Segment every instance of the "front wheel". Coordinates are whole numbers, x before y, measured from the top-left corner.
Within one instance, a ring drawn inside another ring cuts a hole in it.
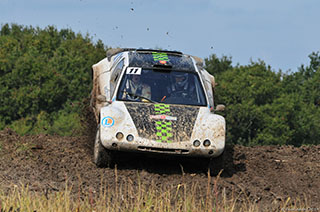
[[[217,176],[220,172],[220,170],[222,174],[222,171],[225,167],[224,168],[225,164],[225,149],[222,154],[219,156],[215,158],[211,158],[209,162],[209,171],[211,176]]]
[[[100,128],[99,126],[96,135],[94,147],[94,155],[93,160],[97,167],[113,167],[114,165],[113,157],[112,152],[104,147],[103,146],[101,143],[100,134]]]

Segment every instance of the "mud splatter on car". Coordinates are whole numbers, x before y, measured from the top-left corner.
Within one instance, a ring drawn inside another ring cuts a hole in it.
[[[201,157],[208,158],[212,172],[219,171],[222,167],[225,144],[225,119],[214,112],[219,108],[225,108],[221,105],[214,110],[213,88],[215,84],[214,77],[204,70],[202,59],[175,51],[166,51],[147,49],[113,49],[107,53],[107,57],[93,66],[93,85],[91,105],[94,111],[98,127],[95,143],[94,160],[97,166],[101,167],[111,165],[115,153],[120,152],[140,152],[153,154],[161,157],[166,154],[175,155],[182,155],[188,157]]]

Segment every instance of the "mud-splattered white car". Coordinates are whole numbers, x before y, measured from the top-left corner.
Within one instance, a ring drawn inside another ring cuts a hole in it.
[[[225,108],[222,104],[214,108],[213,89],[215,84],[214,79],[203,67],[203,62],[200,58],[173,51],[165,51],[145,49],[112,49],[107,52],[107,57],[93,66],[93,86],[91,103],[98,125],[94,149],[94,162],[99,167],[111,166],[113,162],[113,156],[118,151],[129,151],[162,155],[165,154],[186,156],[203,157],[210,159],[210,169],[214,172],[221,168],[221,159],[225,146],[225,119],[214,112]]]

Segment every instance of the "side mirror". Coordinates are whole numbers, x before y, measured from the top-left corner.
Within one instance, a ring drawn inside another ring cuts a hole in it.
[[[219,104],[218,106],[217,104],[215,111],[224,111],[225,109],[225,105]]]
[[[113,102],[111,100],[107,100],[106,96],[104,95],[98,95],[96,98],[99,103],[102,103],[102,106],[107,106]]]
[[[220,104],[218,105],[217,105],[215,109],[212,107],[211,106],[210,110],[212,113],[214,112],[223,111],[225,110],[225,105]]]
[[[102,95],[98,95],[97,98],[98,101],[101,102],[107,102],[106,96]]]

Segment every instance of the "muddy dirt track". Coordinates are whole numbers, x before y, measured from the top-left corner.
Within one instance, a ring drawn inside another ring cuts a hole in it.
[[[199,199],[205,195],[209,178],[204,171],[205,167],[204,162],[200,160],[191,161],[187,160],[167,159],[163,160],[134,155],[120,155],[117,164],[117,170],[107,168],[103,169],[96,168],[92,161],[92,142],[88,137],[65,137],[41,135],[33,136],[20,136],[10,130],[0,131],[0,187],[5,190],[14,184],[24,183],[30,185],[30,190],[46,192],[64,191],[66,180],[76,188],[80,185],[83,190],[89,189],[98,190],[101,185],[101,179],[107,179],[108,185],[110,187],[123,183],[129,179],[134,182],[138,180],[147,185],[153,183],[158,186],[177,185],[183,181],[188,184],[196,183],[200,186]],[[265,206],[278,204],[285,201],[287,197],[304,199],[308,198],[310,206],[320,208],[320,145],[296,148],[291,146],[274,146],[252,147],[235,146],[227,148],[227,164],[218,183],[219,193],[223,188],[227,195],[235,194],[241,194],[244,198],[248,198],[252,201]],[[212,185],[216,177],[212,177],[210,182]],[[117,176],[117,182],[115,182],[115,172]],[[80,191],[75,189],[75,193]]]

